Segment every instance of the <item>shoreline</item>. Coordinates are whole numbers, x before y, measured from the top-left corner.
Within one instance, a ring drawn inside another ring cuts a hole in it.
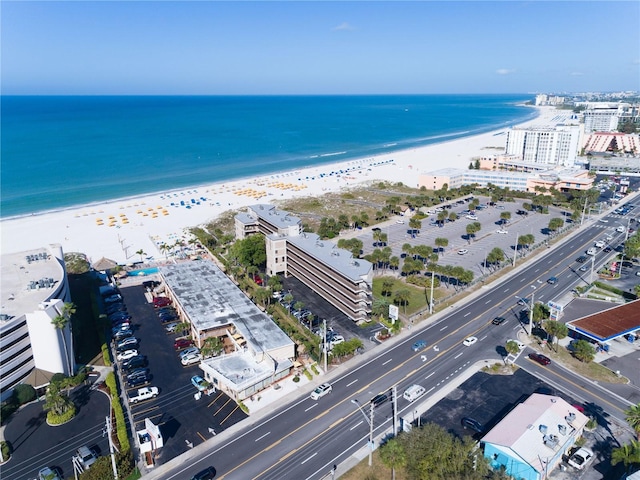
[[[504,138],[500,135],[510,128],[532,125],[540,122],[546,124],[554,117],[555,108],[532,107],[538,113],[535,117],[516,125],[509,125],[487,132],[365,158],[357,158],[256,176],[128,197],[13,217],[0,220],[1,243],[3,254],[40,248],[53,243],[61,244],[65,253],[78,252],[86,254],[91,262],[105,256],[122,264],[157,261],[165,258],[158,246],[163,243],[170,244],[185,237],[185,230],[210,222],[226,211],[237,210],[250,205],[300,197],[317,196],[380,180],[399,182],[411,187],[417,187],[417,175],[447,166],[466,169],[472,158],[485,154],[487,149],[504,151]],[[134,252],[144,251],[142,256]]]

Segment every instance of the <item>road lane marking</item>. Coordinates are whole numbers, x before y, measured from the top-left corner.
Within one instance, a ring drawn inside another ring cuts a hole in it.
[[[270,431],[266,433],[260,437],[255,440],[255,442],[257,442],[261,440],[265,437],[269,435],[270,435],[271,432]]]
[[[487,338],[487,335],[486,335],[482,337],[478,340],[481,341]]]
[[[469,312],[465,314],[464,317],[465,317],[469,316],[471,312]]]
[[[346,385],[348,387],[358,382],[358,379],[355,380]]]
[[[486,303],[485,301],[485,305],[490,303],[494,300],[489,299],[491,300],[488,300]]]
[[[448,325],[443,326],[440,330],[441,331],[443,331],[447,329],[448,327]]]
[[[509,292],[510,289],[508,288],[504,290],[503,293]]]
[[[536,269],[535,271],[534,269],[534,273],[536,273],[540,271],[540,269]]]
[[[459,354],[454,357],[454,359],[456,359],[463,355],[464,352],[460,352]]]
[[[382,364],[383,366],[389,363],[394,359],[391,358],[389,359]]]
[[[434,372],[432,372],[428,375],[425,377],[425,381],[426,380],[435,374],[435,370]]]
[[[305,412],[307,412],[312,409],[316,407],[317,405],[317,403],[314,403],[312,406],[306,409],[305,408]]]
[[[301,462],[301,464],[305,464],[306,462],[310,460],[317,455],[317,452],[315,452],[315,453]]]
[[[352,427],[351,426],[350,431],[354,430],[356,428],[360,425],[364,423],[363,422],[361,419],[361,421]]]

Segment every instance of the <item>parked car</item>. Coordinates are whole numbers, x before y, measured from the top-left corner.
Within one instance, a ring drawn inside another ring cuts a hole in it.
[[[537,353],[530,353],[529,356],[530,359],[542,365],[548,365],[552,362],[549,358],[544,355]]]
[[[177,314],[173,313],[167,313],[159,315],[159,318],[162,323],[165,323],[178,320],[178,318]]]
[[[150,381],[150,377],[149,375],[145,375],[143,376],[139,376],[129,379],[127,379],[127,385],[129,388],[133,388],[141,386],[146,384]]]
[[[181,358],[181,363],[183,366],[187,366],[192,365],[198,363],[202,360],[202,355],[198,353],[199,354],[195,354],[194,353],[186,355],[185,356]]]
[[[256,274],[254,277],[255,284],[256,283],[258,286],[262,286],[264,282],[263,283],[263,279],[259,276],[261,275]]]
[[[97,461],[97,456],[94,451],[90,449],[86,446],[82,446],[77,449],[76,453],[75,458],[86,471]]]
[[[122,362],[121,369],[126,373],[130,373],[134,370],[139,368],[146,367],[147,363],[146,356],[142,355],[138,355]]]
[[[105,298],[104,301],[106,303],[113,303],[120,302],[122,301],[122,297],[118,294],[117,294]]]
[[[196,375],[196,376],[191,377],[191,382],[199,391],[203,391],[209,388],[210,383],[200,376]]]
[[[167,306],[171,304],[172,300],[167,297],[156,297],[153,299],[153,303],[154,307],[158,308]]]
[[[502,234],[506,234],[504,235],[508,234],[508,231],[507,230],[499,229],[495,231],[497,232],[495,233]]]
[[[372,398],[371,403],[373,404],[374,408],[376,408],[385,403],[389,400],[388,396],[385,394],[379,394]]]
[[[472,336],[467,338],[463,341],[463,345],[468,346],[470,346],[474,344],[478,341],[477,337]]]
[[[199,354],[200,352],[200,350],[196,347],[192,346],[187,348],[179,352],[180,359],[181,358],[190,354]]]
[[[492,321],[492,324],[495,325],[500,325],[505,322],[505,318],[503,317],[497,316],[499,317],[495,317]]]
[[[155,398],[159,393],[158,387],[144,387],[137,390],[133,395],[129,396],[129,402],[133,404],[143,401]]]
[[[332,387],[331,385],[327,383],[323,383],[313,390],[310,396],[311,400],[317,400],[322,397],[332,392]]]
[[[129,337],[119,341],[116,346],[116,350],[120,351],[121,349],[125,349],[121,351],[123,351],[130,348],[125,348],[128,347],[134,347],[138,345],[138,341],[137,338],[133,337]]]
[[[177,328],[178,324],[177,322],[172,322],[165,326],[165,330],[170,333],[172,333],[176,331],[176,326]]]
[[[123,329],[125,330],[118,330],[114,335],[113,333],[113,338],[117,341],[133,336],[133,334],[132,330],[128,329]]]
[[[466,429],[470,429],[478,433],[482,433],[483,429],[482,425],[476,420],[472,418],[468,417],[463,417],[461,421],[461,425]]]
[[[62,478],[58,472],[57,469],[48,467],[44,467],[39,470],[38,475],[38,480],[62,480]]]
[[[127,310],[126,306],[121,302],[117,303],[115,303],[107,305],[105,311],[107,315],[122,311],[126,312]]]
[[[456,252],[460,255],[464,255],[468,253],[468,250],[466,249],[461,249]]]
[[[424,340],[418,340],[412,345],[412,349],[415,353],[416,352],[423,349],[427,346],[427,342]]]
[[[129,359],[134,357],[138,355],[138,351],[134,349],[129,349],[131,350],[126,350],[119,353],[117,353],[116,357],[118,361],[121,361]]]
[[[174,341],[174,349],[178,350],[183,349],[189,347],[193,344],[192,340],[185,338],[179,338]]]
[[[593,451],[585,447],[581,447],[581,448],[571,455],[567,463],[573,467],[580,470],[584,468],[585,466],[593,456]]]

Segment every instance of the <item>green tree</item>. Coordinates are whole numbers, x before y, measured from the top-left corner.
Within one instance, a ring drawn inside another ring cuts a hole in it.
[[[625,467],[626,473],[630,473],[632,465],[640,465],[640,442],[637,440],[631,440],[630,443],[612,449],[611,456],[611,464],[614,466],[619,463],[623,463]]]
[[[594,346],[589,342],[585,340],[578,340],[573,343],[573,356],[582,362],[587,363],[591,362],[595,357],[596,352]]]
[[[269,289],[260,287],[258,287],[253,293],[253,297],[255,302],[261,305],[266,308],[267,304],[268,305],[272,295]]]
[[[297,312],[299,312],[304,308],[305,304],[301,301],[296,301],[293,307]]]
[[[406,315],[406,307],[409,302],[411,295],[410,291],[407,289],[400,289],[395,292],[394,297],[394,303],[398,304],[403,306],[403,311]]]
[[[640,235],[637,231],[636,233],[628,237],[626,241],[624,246],[623,255],[627,258],[635,258],[640,257]]]
[[[503,211],[502,213],[501,211],[500,217],[502,221],[502,224],[509,223],[509,222],[511,218],[511,212],[507,211]]]
[[[190,331],[192,325],[188,322],[181,322],[176,325],[175,330],[176,332],[180,332],[182,336],[184,336],[186,332]]]
[[[393,438],[386,442],[380,449],[380,459],[383,464],[392,469],[392,480],[395,480],[395,469],[398,467],[403,467],[406,463],[406,457],[404,449],[401,443],[397,439]]]
[[[264,266],[266,262],[266,254],[265,239],[263,235],[251,235],[244,239],[236,241],[231,248],[230,254],[234,258],[242,265],[246,268],[251,265],[259,268]]]
[[[67,371],[69,375],[73,375],[72,363],[71,358],[72,352],[70,352],[67,345],[65,331],[72,315],[76,313],[76,308],[74,304],[69,302],[65,302],[60,310],[56,307],[55,307],[57,314],[51,321],[51,322],[58,331],[60,335],[63,345],[65,360],[67,367]]]
[[[640,437],[640,403],[632,406],[625,410],[625,418],[630,427],[636,431],[638,437]]]
[[[512,354],[513,355],[517,354],[520,350],[516,341],[512,340],[506,341],[505,348],[508,354]]]
[[[562,218],[554,217],[549,220],[548,227],[547,227],[551,232],[555,232],[559,229],[564,225],[564,221]]]
[[[389,301],[385,298],[375,298],[372,303],[372,316],[379,318],[386,318],[388,314],[389,308]]]
[[[142,249],[140,249],[134,252],[140,256],[140,261],[143,262],[144,256],[145,255],[146,255],[145,251]]]
[[[558,346],[559,340],[565,338],[568,334],[568,328],[564,323],[553,320],[547,320],[544,324],[544,329],[552,338],[552,346],[555,339],[556,349],[556,353],[558,350]]]
[[[481,230],[481,224],[478,222],[473,222],[466,225],[466,232],[470,241],[472,240],[471,239],[475,237],[475,234]]]
[[[393,278],[385,277],[382,281],[382,289],[381,293],[385,296],[390,296],[392,292],[393,286],[395,285],[395,281]]]
[[[413,217],[409,220],[409,228],[415,230],[420,230],[422,226],[421,220]]]
[[[447,247],[449,243],[448,239],[444,237],[437,237],[434,242],[435,242],[436,247],[438,247],[438,256],[439,254],[441,249],[443,249]]]
[[[223,340],[219,337],[209,337],[204,340],[201,350],[202,357],[208,358],[206,357],[218,356],[222,352],[224,348],[224,344]]]
[[[276,292],[282,290],[282,283],[280,277],[276,275],[269,277],[267,281],[267,286],[270,288],[272,292]]]
[[[60,383],[56,382],[51,382],[46,390],[45,397],[45,402],[43,406],[44,409],[51,412],[56,416],[60,416],[66,413],[70,409],[75,407],[71,401],[61,390]]]

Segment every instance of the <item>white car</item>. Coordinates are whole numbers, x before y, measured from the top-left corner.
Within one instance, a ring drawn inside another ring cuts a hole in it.
[[[135,404],[141,401],[148,400],[154,398],[158,395],[159,391],[158,387],[145,387],[137,390],[136,394],[129,397],[129,402]]]
[[[592,256],[596,255],[597,251],[595,247],[590,247],[586,252],[586,254]]]
[[[605,218],[603,218],[599,220],[601,223],[608,223],[608,220]]]
[[[508,232],[509,231],[500,229],[495,231],[497,232],[495,233],[502,234],[508,234]]]
[[[320,385],[311,393],[310,398],[313,400],[317,400],[322,397],[332,392],[332,387],[329,383],[324,383]]]
[[[397,219],[396,222],[398,224],[403,224],[405,223],[403,219]]]
[[[463,342],[463,345],[468,346],[470,346],[474,344],[478,341],[477,337],[472,337],[474,336],[466,338]]]
[[[460,255],[464,255],[468,253],[468,250],[466,249],[461,249],[456,252]]]
[[[584,468],[585,466],[593,456],[593,451],[587,448],[582,447],[572,455],[569,459],[567,463],[573,467],[580,470]]]
[[[117,354],[116,359],[117,357],[117,360],[121,361],[129,359],[138,355],[138,351],[136,350],[127,350]]]
[[[167,332],[171,333],[175,332],[176,328],[178,325],[178,323],[177,322],[173,322],[169,324],[165,326],[165,328]]]
[[[470,215],[466,215],[465,218],[471,220],[476,220],[479,218],[475,215],[469,214]]]
[[[618,226],[616,229],[616,231],[620,233],[624,233],[625,231],[625,227],[623,226]]]
[[[525,348],[525,344],[522,342],[518,340],[512,339],[508,339],[506,342],[507,345],[509,342],[513,342],[516,343],[519,349],[519,350],[523,350]]]
[[[335,335],[331,338],[330,342],[335,345],[341,343],[343,343],[345,340],[343,336],[339,335]]]
[[[198,363],[202,360],[202,355],[192,353],[181,358],[181,365],[186,366]]]
[[[598,248],[604,248],[605,244],[606,246],[605,242],[600,240],[600,241],[595,242],[595,247]]]

